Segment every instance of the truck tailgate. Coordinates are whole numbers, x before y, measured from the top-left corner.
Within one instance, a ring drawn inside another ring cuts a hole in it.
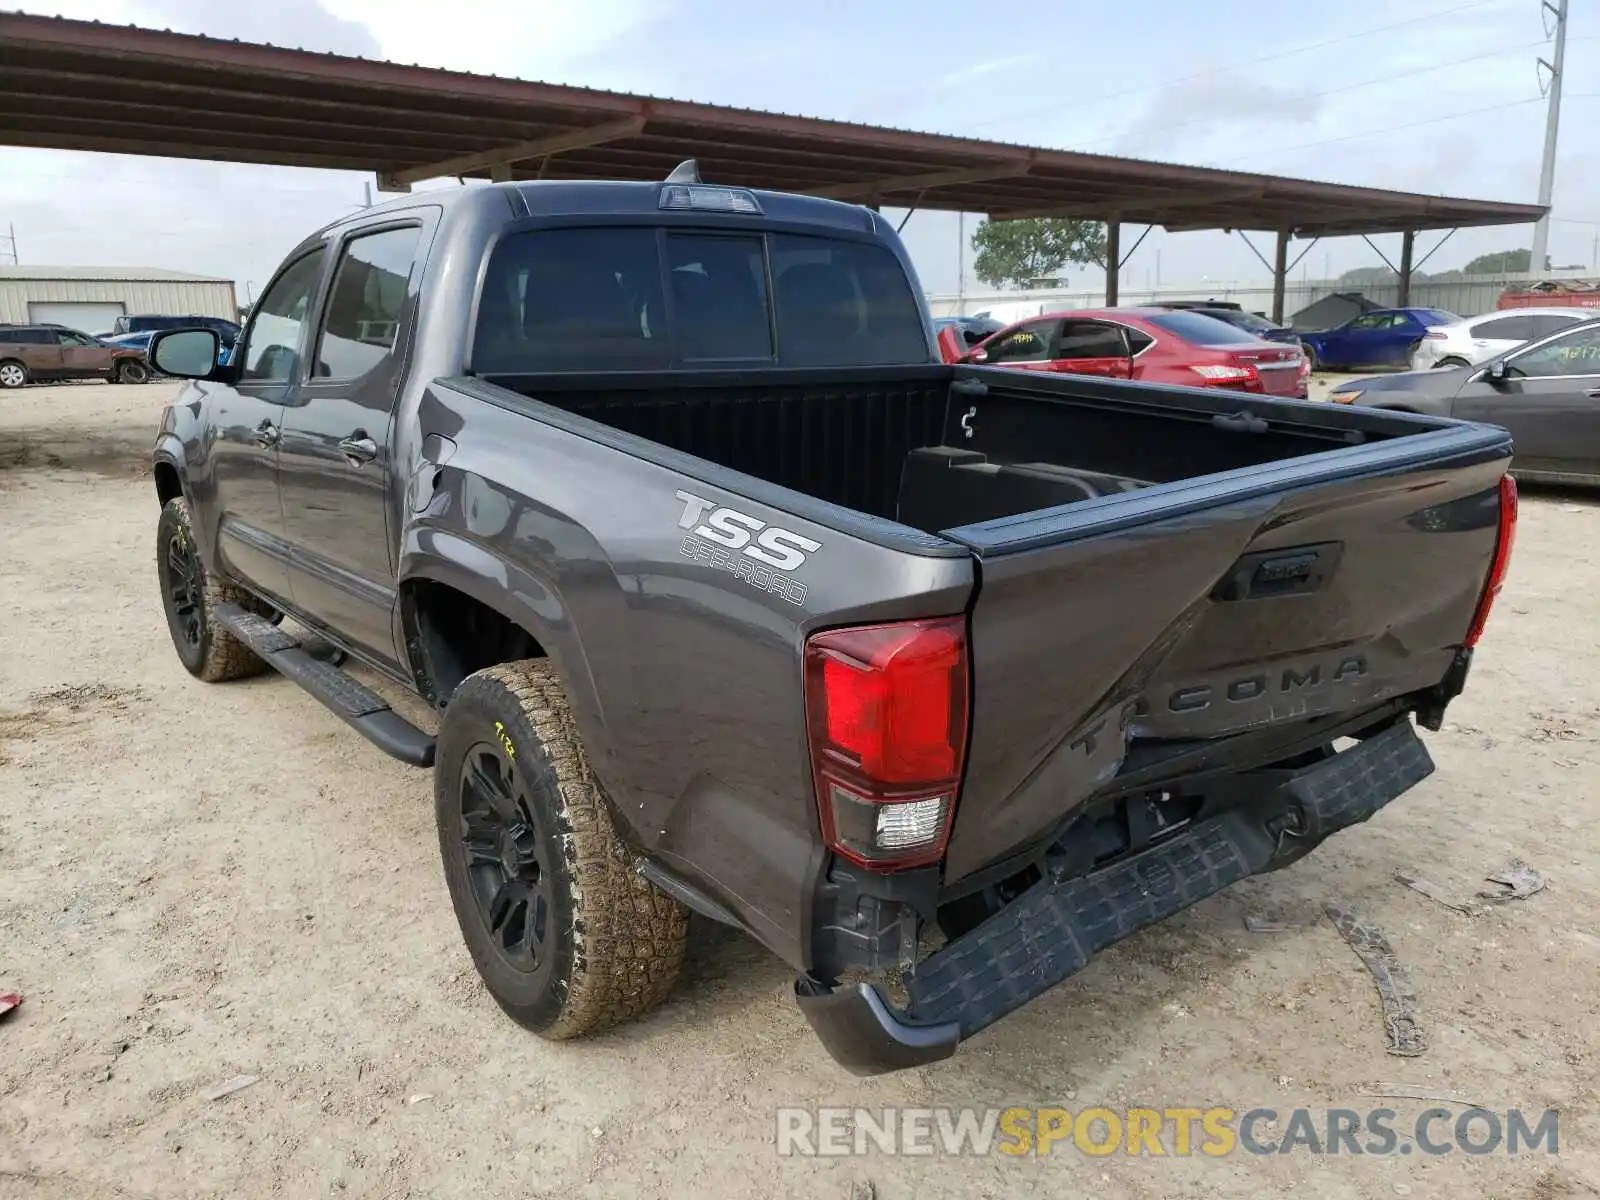
[[[1131,748],[1205,740],[1367,708],[1441,682],[1469,628],[1496,550],[1499,515],[1498,482],[1508,463],[1511,443],[1502,429],[1450,423],[1373,445],[1355,446],[946,531],[975,552],[981,582],[971,617],[973,697],[969,764],[947,855],[947,878],[958,879],[1055,829],[1095,793],[1112,785]]]

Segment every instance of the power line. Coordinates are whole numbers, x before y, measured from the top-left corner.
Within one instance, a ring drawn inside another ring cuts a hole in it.
[[[1453,121],[1472,116],[1495,112],[1542,102],[1544,97],[1531,97],[1408,123],[1287,147],[1276,147],[1254,152],[1221,161],[1227,163],[1238,162],[1273,154],[1282,154],[1397,132]],[[1600,95],[1600,93],[1587,93],[1568,96],[1569,100],[1592,98]]]
[[[1542,40],[1511,48],[1502,48],[1429,66],[1417,68],[1320,92],[1310,93],[1297,99],[1307,100],[1328,98],[1364,88],[1409,78],[1469,63],[1535,48],[1544,44]],[[1210,114],[1167,125],[1136,131],[1142,136],[1158,134],[1196,124],[1214,123],[1219,119]],[[1119,133],[1085,143],[1077,143],[1078,148],[1102,145],[1123,139],[1133,131],[1125,130]]]
[[[1384,25],[1357,31],[1334,38],[1285,50],[1274,54],[1249,58],[1249,65],[1252,69],[1266,63],[1343,44],[1369,36],[1474,10],[1490,7],[1508,7],[1504,0],[1477,0],[1469,3]],[[1206,78],[1219,73],[1215,68],[1164,81],[1153,87],[1142,87],[1095,98],[1098,103],[1165,90],[1175,85]],[[1060,111],[1060,104],[1032,109],[965,125],[970,129],[984,128],[1010,120]]]

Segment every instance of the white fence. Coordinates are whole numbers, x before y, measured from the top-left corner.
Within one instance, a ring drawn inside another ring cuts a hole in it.
[[[1069,290],[1019,290],[1003,292],[929,294],[928,300],[934,316],[988,313],[1008,323],[1049,311],[1103,306],[1103,288]],[[1442,309],[1465,317],[1493,310],[1501,293],[1509,288],[1523,286],[1541,276],[1508,273],[1443,282],[1415,281],[1411,290],[1410,305]],[[1127,306],[1164,300],[1215,299],[1234,301],[1247,310],[1270,314],[1273,290],[1270,281],[1208,282],[1186,285],[1164,285],[1157,289],[1122,287],[1119,302]],[[1286,285],[1284,312],[1286,322],[1296,312],[1335,292],[1359,291],[1380,306],[1398,303],[1398,280],[1366,285],[1341,284],[1331,280],[1290,281]]]

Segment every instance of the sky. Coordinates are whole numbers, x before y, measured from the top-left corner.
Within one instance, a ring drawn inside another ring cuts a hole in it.
[[[20,0],[24,11],[141,25],[420,64],[1060,148],[1489,199],[1534,202],[1546,115],[1535,61],[1550,54],[1537,0],[1133,0],[1016,0],[1001,13],[964,0],[817,0],[795,5],[708,0],[428,0],[229,0]],[[242,299],[260,290],[285,252],[310,230],[361,205],[368,174],[0,147],[0,239],[11,224],[23,264],[152,266],[235,279]],[[1556,265],[1592,263],[1600,230],[1600,6],[1573,0],[1550,250]],[[1170,234],[1155,229],[1123,268],[1124,287],[1258,280],[1269,274],[1240,237],[1219,232]],[[934,293],[977,288],[955,213],[916,212],[902,232],[926,288]],[[1529,245],[1529,227],[1461,231],[1423,269],[1459,267],[1478,253]],[[1360,238],[1319,242],[1294,273],[1315,278],[1382,261]],[[1398,235],[1375,239],[1392,261],[1398,257]],[[1074,272],[1074,284],[1097,285],[1097,268]],[[1270,235],[1255,235],[1256,245],[1270,256]],[[1438,235],[1419,236],[1419,257]]]

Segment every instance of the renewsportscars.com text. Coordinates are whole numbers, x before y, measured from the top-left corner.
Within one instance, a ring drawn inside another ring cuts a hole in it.
[[[777,1150],[783,1156],[821,1157],[878,1154],[913,1156],[1047,1155],[1067,1151],[1097,1157],[1116,1155],[1162,1157],[1299,1154],[1368,1156],[1423,1155],[1557,1154],[1559,1112],[1543,1111],[1431,1108],[1405,1120],[1393,1109],[1223,1108],[1107,1108],[1013,1107],[1004,1109],[946,1108],[781,1108],[776,1112]]]

